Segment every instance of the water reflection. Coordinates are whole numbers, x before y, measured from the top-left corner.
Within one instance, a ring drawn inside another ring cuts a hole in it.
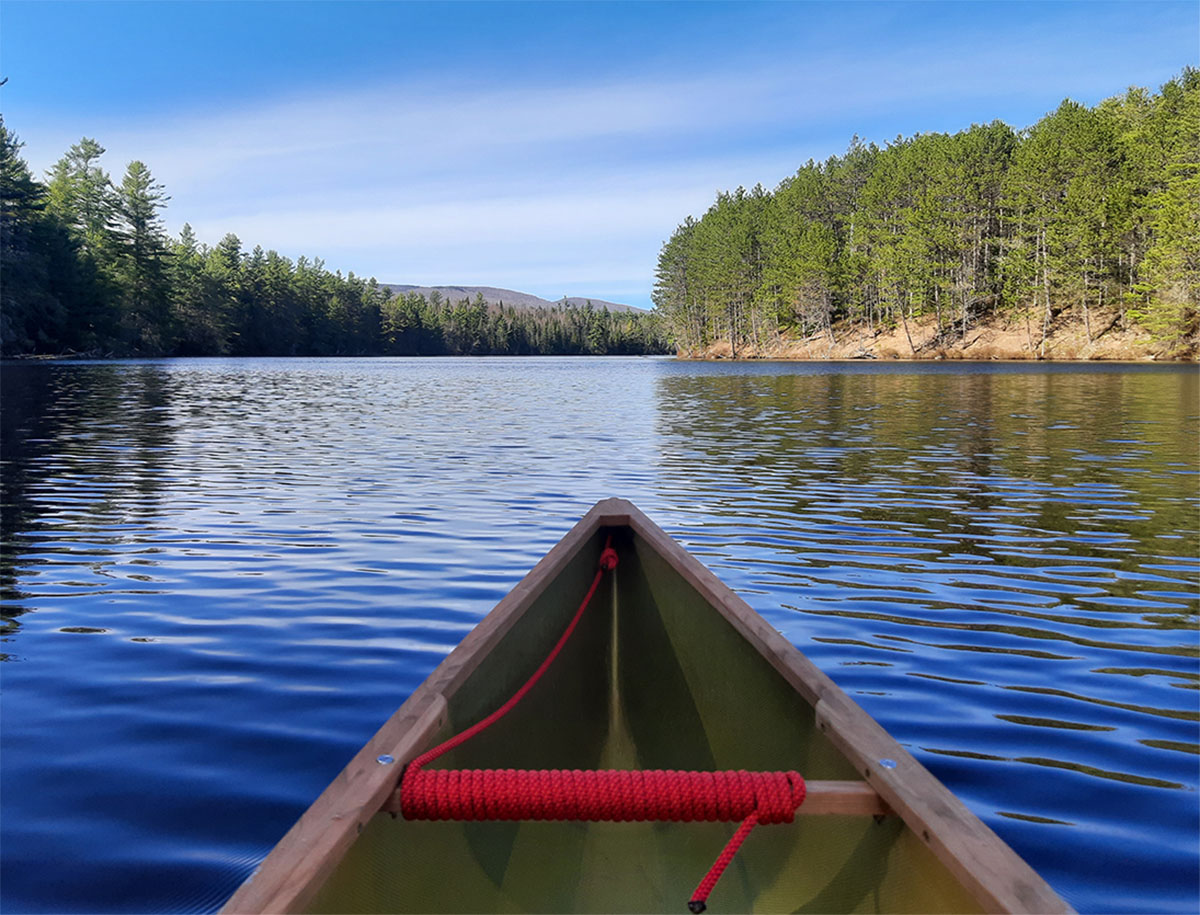
[[[127,565],[154,566],[152,558],[129,559],[129,544],[139,542],[145,530],[161,512],[163,458],[173,443],[172,382],[169,373],[154,365],[53,366],[4,363],[0,383],[4,392],[2,429],[3,473],[0,482],[4,510],[0,514],[0,592],[6,636],[15,631],[32,595],[29,585],[53,578],[54,566],[71,566],[77,574],[54,585],[75,595],[109,593],[125,581],[152,582],[151,576],[130,571]],[[64,632],[103,632],[108,630],[92,627],[62,627]]]
[[[1167,866],[1160,857],[1140,863],[1158,875],[1174,867],[1175,880],[1197,882],[1197,779],[1184,763],[1197,744],[1197,553],[1197,390],[1194,370],[1165,374],[1127,372],[973,373],[970,369],[830,375],[803,367],[720,367],[664,374],[656,385],[663,434],[661,474],[674,498],[695,494],[684,539],[720,560],[720,570],[785,632],[935,771],[973,801],[1031,860],[1054,862],[1064,856],[1054,836],[1033,825],[1071,826],[1075,854],[1110,855],[1109,830],[1171,831],[1182,844]],[[1057,884],[1082,909],[1106,909],[1105,901],[1090,897],[1078,870]],[[1172,905],[1148,892],[1143,911]],[[1039,788],[1029,790],[1029,767],[1037,767]],[[1130,790],[1158,792],[1151,798],[1126,795]],[[1014,833],[1005,820],[1032,824]],[[1082,790],[1090,800],[1077,807],[1071,802]]]

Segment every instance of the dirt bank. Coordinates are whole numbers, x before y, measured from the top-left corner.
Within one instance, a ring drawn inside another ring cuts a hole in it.
[[[910,320],[893,328],[842,323],[832,327],[832,335],[823,331],[802,339],[783,337],[765,342],[761,347],[739,343],[736,359],[841,360],[850,359],[1057,360],[1092,360],[1125,361],[1169,360],[1196,361],[1198,346],[1197,338],[1171,345],[1151,340],[1147,331],[1136,327],[1122,328],[1118,313],[1091,314],[1091,340],[1081,317],[1058,317],[1043,340],[1040,319],[1009,321],[993,318],[970,325],[965,336],[956,332],[939,334],[933,317]],[[679,352],[680,359],[728,359],[734,357],[728,339],[697,352]]]

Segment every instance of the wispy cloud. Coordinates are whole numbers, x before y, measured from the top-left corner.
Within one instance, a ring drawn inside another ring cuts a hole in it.
[[[456,269],[487,279],[504,275],[526,287],[587,281],[604,273],[607,285],[648,290],[658,245],[684,215],[704,210],[720,187],[786,174],[796,165],[796,144],[758,149],[720,139],[721,134],[739,135],[771,123],[770,78],[756,72],[735,80],[710,76],[644,83],[625,82],[526,89],[443,90],[432,84],[400,84],[302,99],[292,98],[198,119],[193,116],[140,125],[95,124],[114,173],[133,157],[144,159],[173,196],[168,213],[174,229],[186,219],[211,244],[227,231],[287,253],[317,252],[330,262],[397,281],[467,281]]]
[[[530,86],[484,84],[468,74],[454,85],[426,74],[368,86],[313,89],[212,110],[162,113],[138,122],[84,118],[66,130],[46,120],[25,135],[30,163],[43,170],[84,132],[108,146],[107,166],[118,179],[126,161],[142,158],[173,195],[167,217],[173,231],[187,219],[209,244],[228,231],[291,256],[319,253],[332,265],[399,282],[487,282],[586,294],[579,284],[604,281],[606,288],[641,289],[637,301],[646,303],[658,246],[684,216],[704,211],[718,189],[761,181],[771,186],[808,158],[839,153],[853,132],[879,140],[913,130],[952,129],[1007,113],[1018,98],[1038,115],[1065,93],[1053,35],[1020,34],[1022,59],[1014,59],[1014,35],[990,43],[968,29],[959,45],[945,46],[944,35],[843,52],[836,42],[818,53],[737,59],[701,69],[677,52],[667,67],[639,76],[577,78],[567,67],[560,82]],[[1118,89],[1109,66],[1098,59],[1074,59],[1073,86]]]

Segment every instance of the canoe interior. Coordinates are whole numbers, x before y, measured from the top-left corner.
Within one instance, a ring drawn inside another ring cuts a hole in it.
[[[796,769],[810,779],[855,779],[857,772],[815,727],[813,708],[651,546],[626,527],[598,531],[452,694],[439,742],[490,713],[524,682],[557,639],[590,583],[606,535],[612,533],[621,565],[605,580],[567,648],[533,691],[503,721],[432,765],[449,768],[561,768]],[[374,817],[308,908],[313,912],[568,912],[680,911],[736,826],[732,824],[410,822],[383,814]],[[755,829],[708,902],[712,912],[975,912],[980,906],[899,818],[813,816]]]

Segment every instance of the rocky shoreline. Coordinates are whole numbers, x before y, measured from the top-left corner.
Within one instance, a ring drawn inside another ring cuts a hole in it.
[[[1085,321],[1075,315],[1057,317],[1043,339],[1041,321],[1032,317],[1027,321],[984,320],[969,325],[965,336],[959,328],[938,327],[933,317],[910,320],[893,327],[842,323],[803,338],[776,337],[756,345],[751,342],[739,344],[735,353],[728,340],[718,341],[699,351],[679,351],[678,358],[702,360],[748,359],[821,361],[865,359],[897,360],[1044,361],[1169,361],[1196,362],[1200,341],[1194,332],[1187,340],[1168,342],[1152,339],[1144,329],[1133,326],[1122,327],[1119,313],[1091,314],[1091,334]]]

